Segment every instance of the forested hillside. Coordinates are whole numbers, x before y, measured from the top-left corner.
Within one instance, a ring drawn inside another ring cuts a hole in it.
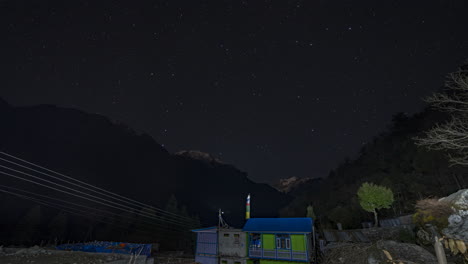
[[[423,198],[437,196],[442,197],[459,189],[468,187],[468,168],[457,166],[450,167],[445,153],[441,151],[429,151],[425,148],[416,145],[414,138],[430,128],[436,123],[446,119],[448,115],[427,109],[422,112],[410,117],[402,113],[395,115],[389,126],[388,131],[379,135],[362,147],[357,157],[353,160],[347,159],[322,180],[311,180],[293,193],[297,197],[290,205],[282,209],[281,214],[285,216],[300,216],[305,215],[305,209],[308,204],[312,204],[321,222],[325,225],[341,222],[346,228],[354,228],[359,227],[361,222],[371,220],[373,216],[360,208],[356,194],[358,188],[364,182],[371,182],[389,187],[395,193],[395,202],[391,208],[380,213],[385,217],[389,217],[412,213],[416,201]]]

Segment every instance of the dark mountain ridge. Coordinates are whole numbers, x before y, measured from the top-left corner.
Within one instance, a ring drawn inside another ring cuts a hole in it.
[[[290,199],[288,195],[279,192],[268,185],[255,183],[248,178],[247,174],[228,164],[223,163],[214,159],[209,162],[200,158],[212,156],[198,152],[184,152],[177,154],[172,154],[146,134],[139,134],[123,124],[114,122],[103,116],[95,114],[89,114],[78,110],[47,105],[27,107],[13,107],[0,98],[0,118],[2,125],[0,132],[0,150],[102,188],[163,209],[172,195],[176,197],[179,205],[184,206],[190,215],[198,215],[204,225],[217,224],[217,209],[223,209],[227,221],[234,226],[241,226],[244,221],[245,199],[248,193],[252,193],[252,217],[275,217],[280,208],[286,205]],[[39,187],[0,174],[2,184],[39,191]],[[9,210],[16,210],[12,207],[5,206]],[[199,157],[194,157],[193,153],[198,153]],[[0,194],[3,199],[8,194]]]

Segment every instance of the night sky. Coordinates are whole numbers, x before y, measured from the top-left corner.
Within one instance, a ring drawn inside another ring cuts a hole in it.
[[[421,99],[442,86],[446,74],[456,69],[468,56],[468,5],[465,0],[387,1],[310,0],[306,1],[275,0],[99,1],[38,1],[2,0],[0,4],[0,75],[0,96],[15,106],[52,104],[104,115],[127,124],[140,132],[147,132],[171,152],[183,150],[198,150],[209,153],[248,172],[251,179],[262,182],[272,182],[281,178],[326,176],[328,172],[347,157],[354,157],[362,145],[387,128],[393,114],[399,112],[416,113],[425,106]]]

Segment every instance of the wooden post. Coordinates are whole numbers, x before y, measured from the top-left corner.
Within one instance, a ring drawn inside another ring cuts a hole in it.
[[[447,260],[446,257],[445,252],[441,243],[439,240],[439,235],[437,231],[434,226],[430,225],[431,224],[426,224],[426,226],[431,232],[433,236],[434,242],[434,247],[436,255],[438,262],[438,264],[447,264]]]
[[[447,264],[447,260],[446,257],[443,247],[437,235],[435,235],[434,238],[434,247],[437,259],[439,264]]]

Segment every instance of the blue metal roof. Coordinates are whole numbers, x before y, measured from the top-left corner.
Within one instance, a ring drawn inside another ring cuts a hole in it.
[[[204,228],[190,230],[193,232],[215,232],[217,231],[217,227],[215,226],[211,227]]]
[[[278,232],[293,233],[312,233],[312,226],[313,222],[311,218],[252,218],[247,221],[242,230],[248,232],[257,232],[261,233],[269,232],[280,233]]]

